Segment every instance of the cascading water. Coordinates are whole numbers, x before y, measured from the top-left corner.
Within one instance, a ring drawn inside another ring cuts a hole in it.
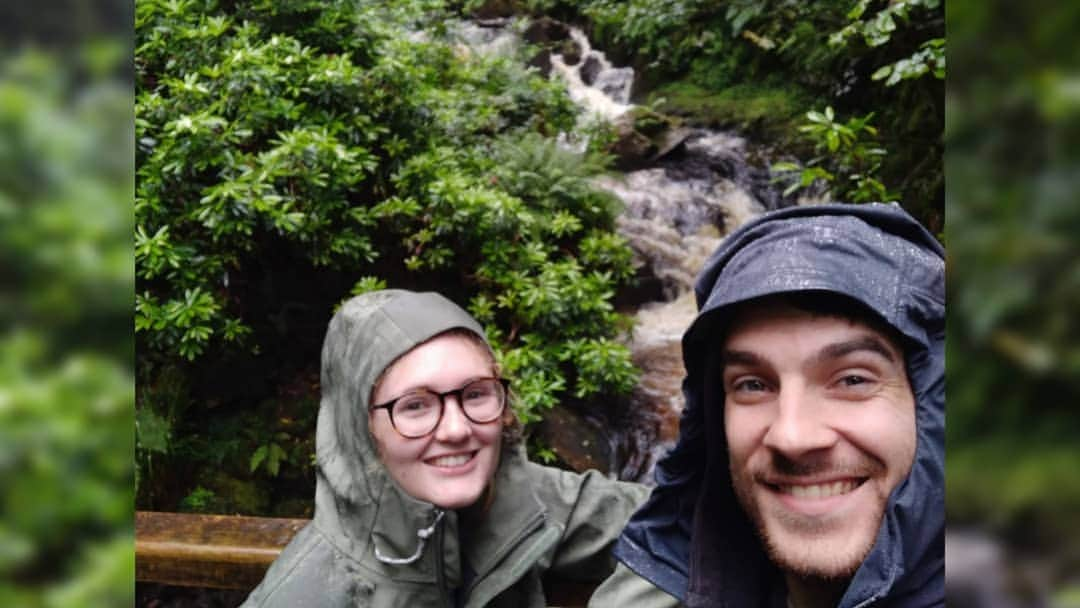
[[[659,286],[655,301],[633,303],[634,328],[630,344],[633,360],[643,374],[627,405],[605,420],[592,419],[610,441],[612,472],[623,478],[652,483],[651,471],[658,458],[675,443],[683,401],[680,385],[685,374],[681,354],[681,337],[697,313],[692,291],[693,279],[724,236],[762,211],[795,203],[785,199],[772,184],[767,170],[754,167],[747,159],[751,154],[747,140],[734,134],[695,128],[680,130],[640,168],[619,175],[598,178],[596,184],[620,197],[625,207],[617,222],[619,232],[627,239],[642,267],[639,275],[654,277]],[[579,29],[560,25],[571,52],[549,53],[550,77],[564,80],[571,98],[583,109],[583,121],[600,119],[612,122],[625,121],[635,107],[630,101],[634,73],[631,68],[613,66]],[[507,21],[463,25],[458,36],[477,52],[498,53],[518,47]],[[570,147],[585,147],[572,133],[561,137]]]

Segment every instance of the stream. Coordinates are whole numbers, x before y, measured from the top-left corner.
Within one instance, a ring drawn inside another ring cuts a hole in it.
[[[763,211],[802,202],[783,197],[768,175],[769,152],[734,133],[682,126],[671,140],[677,142],[639,168],[598,178],[595,185],[614,193],[623,203],[623,211],[617,219],[617,230],[630,243],[648,299],[622,307],[621,311],[634,317],[634,327],[629,344],[634,362],[642,373],[640,382],[627,401],[605,411],[584,413],[584,418],[607,443],[607,458],[595,458],[587,462],[607,462],[609,475],[651,484],[654,463],[675,443],[683,401],[680,385],[685,374],[681,354],[681,336],[697,313],[693,295],[693,279],[724,236]],[[564,53],[545,52],[538,63],[549,69],[549,77],[565,81],[570,98],[582,108],[581,127],[599,119],[616,123],[636,106],[630,101],[634,75],[632,68],[614,66],[578,29],[547,20],[545,31],[537,33],[534,22],[524,35],[563,41]],[[476,52],[502,55],[516,52],[525,42],[506,19],[459,23],[456,32],[458,39]],[[560,134],[560,141],[569,148],[583,150],[586,144],[572,134]]]

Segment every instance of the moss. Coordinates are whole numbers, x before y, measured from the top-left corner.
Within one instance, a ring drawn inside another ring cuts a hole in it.
[[[209,488],[211,500],[207,501],[205,512],[220,513],[231,513],[247,515],[263,515],[267,513],[270,505],[269,492],[255,480],[247,480],[236,478],[221,471],[204,473],[204,479],[201,485]]]
[[[792,138],[806,108],[812,105],[807,95],[795,89],[749,84],[740,84],[717,91],[708,90],[683,79],[663,85],[650,93],[648,97],[648,104],[660,112],[684,117],[689,124],[717,128],[735,128],[747,133],[773,138],[777,137]]]

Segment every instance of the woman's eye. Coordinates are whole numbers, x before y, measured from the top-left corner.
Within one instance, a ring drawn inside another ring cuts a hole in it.
[[[415,399],[399,403],[396,408],[403,412],[415,412],[420,411],[426,408],[426,404],[424,400],[419,399]]]

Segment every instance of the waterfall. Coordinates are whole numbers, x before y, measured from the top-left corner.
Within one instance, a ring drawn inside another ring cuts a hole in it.
[[[754,167],[748,159],[759,152],[737,134],[699,128],[683,129],[673,146],[663,150],[644,167],[617,175],[599,177],[595,185],[614,193],[625,205],[616,227],[633,249],[640,276],[650,277],[658,286],[655,301],[633,303],[634,328],[630,343],[633,360],[642,372],[641,380],[621,412],[594,422],[609,439],[615,475],[652,484],[651,470],[660,456],[675,443],[682,406],[681,382],[685,374],[681,354],[681,336],[697,314],[692,292],[693,279],[724,236],[763,211],[790,204],[772,183],[767,169]],[[551,77],[565,81],[570,98],[582,108],[581,126],[597,119],[612,122],[631,120],[633,68],[613,66],[602,51],[594,49],[582,30],[547,20],[542,22],[540,35],[559,42],[563,52],[545,52],[543,63]],[[508,20],[463,24],[455,31],[460,40],[479,53],[507,53],[520,48],[521,42]],[[560,141],[572,148],[582,150],[586,144],[573,134],[561,134]],[[606,415],[590,412],[585,417]]]

